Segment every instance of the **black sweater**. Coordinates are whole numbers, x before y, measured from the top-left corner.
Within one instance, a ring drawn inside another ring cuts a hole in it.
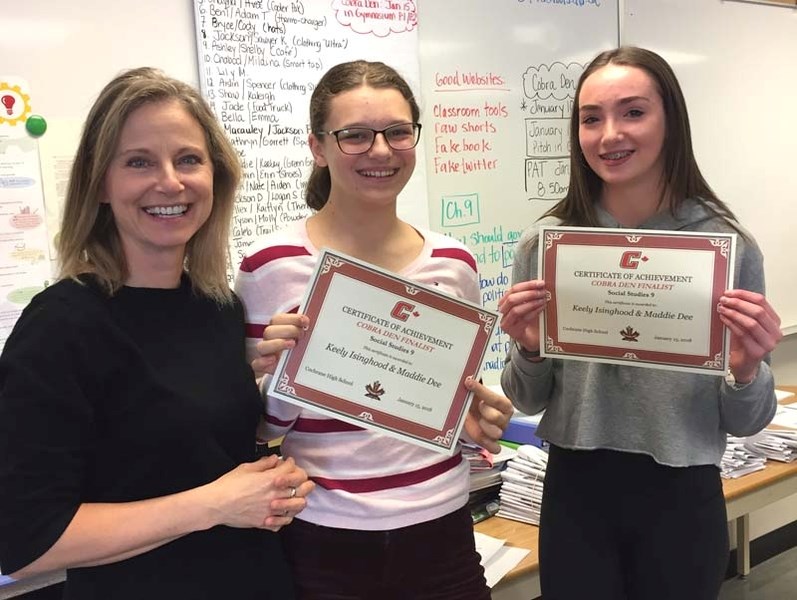
[[[255,429],[262,407],[252,372],[245,359],[243,313],[239,303],[223,306],[194,294],[186,277],[179,289],[124,288],[110,298],[89,278],[86,286],[68,280],[59,282],[36,296],[21,316],[0,357],[0,565],[5,573],[16,571],[43,554],[60,537],[81,503],[131,501],[162,496],[207,484],[243,462],[255,460]],[[219,527],[185,536],[145,554],[104,566],[68,570],[65,598],[139,599],[168,598],[291,598],[288,573],[276,536],[268,531]]]

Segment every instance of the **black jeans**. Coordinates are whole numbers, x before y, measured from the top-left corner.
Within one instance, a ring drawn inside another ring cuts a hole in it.
[[[466,507],[439,519],[395,530],[379,531],[350,530],[318,526],[298,519],[280,532],[285,550],[294,575],[298,599],[306,600],[490,600],[491,596],[484,578],[479,556],[475,550],[472,522],[469,511]]]
[[[551,446],[544,485],[540,529],[540,571],[543,600],[716,600],[728,562],[729,548],[726,513],[719,469],[712,465],[680,468],[662,466],[646,455],[604,450],[574,451]]]

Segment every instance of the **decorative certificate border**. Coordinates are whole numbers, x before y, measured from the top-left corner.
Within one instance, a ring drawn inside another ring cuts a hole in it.
[[[325,249],[321,254],[300,311],[310,316],[311,328],[291,351],[283,353],[269,388],[270,395],[346,422],[375,430],[449,455],[453,454],[472,396],[462,383],[467,375],[478,375],[498,315],[469,302],[449,296],[353,258]],[[436,427],[412,417],[414,413],[420,415],[435,412],[445,416]],[[349,359],[354,353],[362,362],[340,369],[342,355]],[[433,321],[448,322],[449,316],[456,326],[435,330]],[[340,286],[354,291],[345,295],[347,304],[341,312]],[[318,384],[308,385],[303,380],[316,378]],[[381,299],[378,304],[367,299],[375,295]],[[460,369],[453,373],[450,364],[460,364]],[[444,337],[456,340],[454,344],[444,341]],[[400,393],[407,395],[407,400],[396,395]]]
[[[543,226],[540,231],[539,277],[545,281],[549,304],[541,315],[541,356],[554,357],[721,375],[727,373],[731,334],[723,325],[716,310],[720,297],[733,283],[736,234]],[[574,289],[590,290],[582,302],[572,302]],[[681,312],[672,306],[700,306],[696,312]],[[688,319],[689,337],[677,337],[684,326],[682,319]],[[563,264],[572,265],[574,260],[580,260],[579,271],[569,271]],[[585,319],[591,319],[600,329],[584,327]],[[574,315],[574,311],[586,311],[590,316]],[[708,272],[698,265],[711,265]],[[576,276],[589,283],[576,282]],[[570,259],[562,259],[566,251]],[[704,344],[691,343],[703,339]],[[694,345],[703,346],[698,352]]]

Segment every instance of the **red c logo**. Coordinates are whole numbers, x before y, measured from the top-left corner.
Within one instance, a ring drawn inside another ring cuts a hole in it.
[[[396,303],[391,311],[391,316],[401,321],[407,321],[412,312],[415,308],[415,306],[404,301],[400,301]]]
[[[641,251],[627,251],[623,253],[620,262],[620,267],[627,269],[636,269],[639,263],[639,259],[643,256]]]

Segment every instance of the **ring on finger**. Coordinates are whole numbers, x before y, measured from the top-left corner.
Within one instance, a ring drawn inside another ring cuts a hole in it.
[[[289,498],[293,498],[296,496],[297,492],[296,487],[290,487],[290,493]]]

